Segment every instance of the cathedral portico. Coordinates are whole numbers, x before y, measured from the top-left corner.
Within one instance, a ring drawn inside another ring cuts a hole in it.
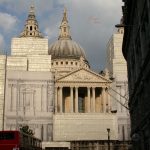
[[[83,68],[79,68],[78,70],[73,71],[66,75],[55,80],[55,112],[53,116],[53,126],[54,128],[53,133],[53,137],[54,141],[73,141],[98,140],[102,140],[107,139],[107,128],[111,128],[111,140],[117,140],[117,130],[116,125],[117,121],[116,119],[116,115],[110,113],[111,109],[110,100],[109,96],[106,90],[112,82],[103,76],[91,71],[91,70]]]
[[[95,74],[92,74],[91,70],[81,69],[77,70],[79,71],[75,71],[71,73],[71,74],[56,80],[55,83],[55,113],[106,113],[110,112],[110,108],[109,95],[107,94],[105,89],[109,86],[110,82],[110,81],[101,76],[96,74],[97,80],[96,82],[95,78]],[[87,72],[86,77],[84,77],[85,72]],[[76,77],[76,79],[73,78]]]

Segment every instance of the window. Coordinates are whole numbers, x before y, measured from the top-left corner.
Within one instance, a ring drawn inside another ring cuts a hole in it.
[[[0,133],[0,140],[11,140],[15,138],[15,137],[14,133],[10,132],[12,133],[2,133],[4,132]]]
[[[30,26],[30,31],[32,31],[32,26]]]

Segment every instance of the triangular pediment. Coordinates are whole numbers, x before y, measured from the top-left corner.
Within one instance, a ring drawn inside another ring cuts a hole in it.
[[[82,69],[79,69],[68,74],[64,76],[59,78],[59,79],[56,80],[56,82],[88,82],[92,83],[90,82],[97,83],[111,83],[111,81],[110,80],[105,78],[104,76],[100,75],[99,74],[92,71],[88,69],[80,68]]]

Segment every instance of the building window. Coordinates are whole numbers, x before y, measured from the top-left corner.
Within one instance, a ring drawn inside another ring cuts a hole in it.
[[[75,64],[77,65],[77,61]]]
[[[68,62],[65,63],[68,64]]]
[[[63,64],[63,62],[60,63]]]
[[[32,31],[32,26],[30,26],[30,31]]]
[[[58,65],[58,62],[56,62],[56,65]]]
[[[73,65],[73,62],[71,62],[71,65]]]

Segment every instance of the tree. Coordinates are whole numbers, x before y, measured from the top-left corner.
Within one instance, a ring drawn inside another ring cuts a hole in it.
[[[33,136],[34,134],[32,129],[30,129],[28,125],[25,125],[20,127],[20,131],[26,134]]]

